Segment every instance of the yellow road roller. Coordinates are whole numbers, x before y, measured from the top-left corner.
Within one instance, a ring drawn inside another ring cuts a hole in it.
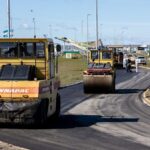
[[[60,111],[60,105],[61,101],[58,89],[59,89],[60,82],[58,74],[58,60],[55,53],[59,52],[61,49],[60,45],[57,45],[56,48],[57,52],[56,52],[54,48],[54,44],[52,39],[40,38],[8,38],[2,39],[1,37],[0,42],[0,122],[17,123],[28,123],[26,124],[34,123],[38,125],[43,123],[50,117],[55,118],[59,117]]]
[[[83,85],[84,93],[88,93],[103,92],[115,92],[115,77],[116,75],[114,66],[114,62],[113,51],[108,49],[104,49],[106,50],[90,50],[88,57],[89,61],[87,71],[86,69],[83,73]]]

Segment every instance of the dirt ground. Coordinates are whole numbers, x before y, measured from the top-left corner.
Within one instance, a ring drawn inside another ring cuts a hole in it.
[[[144,92],[143,97],[145,99],[143,99],[146,104],[150,106],[150,88],[148,89]]]
[[[11,144],[10,144],[0,141],[0,150],[29,150],[24,148],[23,148],[16,146],[15,146]]]

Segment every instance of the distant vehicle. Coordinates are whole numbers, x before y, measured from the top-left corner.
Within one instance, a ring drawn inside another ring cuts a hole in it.
[[[144,52],[145,48],[145,47],[140,46],[139,45],[138,50],[143,50]]]
[[[147,63],[146,58],[143,56],[138,56],[136,59],[136,62],[137,60],[138,64],[141,64],[146,65]]]

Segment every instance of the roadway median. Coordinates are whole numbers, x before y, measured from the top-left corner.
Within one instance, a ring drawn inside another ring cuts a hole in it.
[[[150,88],[148,88],[143,94],[143,101],[146,105],[150,106]],[[148,66],[139,66],[140,68],[149,69],[150,69],[150,67]]]

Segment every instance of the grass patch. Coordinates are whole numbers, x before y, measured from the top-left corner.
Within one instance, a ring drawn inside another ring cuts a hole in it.
[[[59,74],[61,82],[61,86],[67,85],[75,82],[81,81],[83,77],[82,76],[83,71],[87,68],[86,58],[72,59],[68,59],[61,57],[59,57],[58,60],[59,64],[58,62],[59,66]]]

